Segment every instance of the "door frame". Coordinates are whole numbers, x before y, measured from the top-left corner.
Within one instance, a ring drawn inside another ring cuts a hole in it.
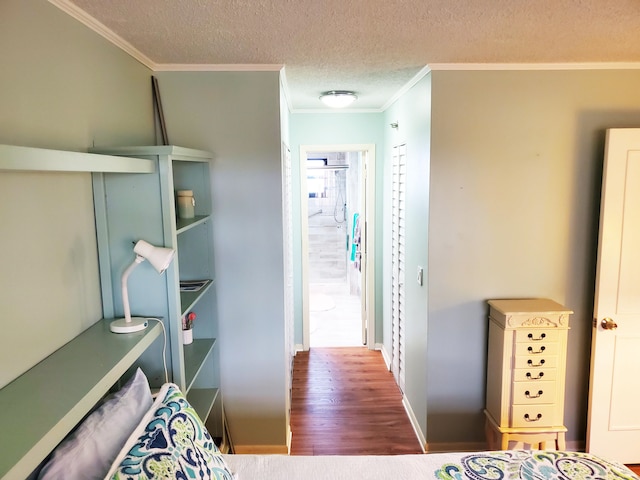
[[[373,350],[376,344],[375,325],[376,302],[375,287],[375,205],[376,201],[375,180],[375,144],[339,144],[337,145],[300,145],[300,180],[301,244],[302,312],[303,320],[302,324],[303,350],[308,351],[310,347],[309,275],[308,218],[308,197],[306,160],[309,153],[316,152],[362,152],[361,183],[364,189],[365,203],[365,222],[362,246],[363,281],[364,285],[362,291],[365,321],[367,332],[366,347]]]

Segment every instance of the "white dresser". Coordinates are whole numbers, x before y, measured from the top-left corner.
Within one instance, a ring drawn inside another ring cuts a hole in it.
[[[567,340],[571,310],[549,299],[489,300],[489,330],[487,367],[486,424],[487,441],[490,449],[528,448],[535,449],[555,448],[565,450],[564,401]]]

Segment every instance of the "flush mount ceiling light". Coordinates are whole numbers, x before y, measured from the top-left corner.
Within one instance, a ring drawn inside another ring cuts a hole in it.
[[[328,91],[321,94],[320,100],[328,106],[332,108],[343,108],[349,105],[358,98],[355,93],[351,91],[337,90],[331,90],[333,91]]]

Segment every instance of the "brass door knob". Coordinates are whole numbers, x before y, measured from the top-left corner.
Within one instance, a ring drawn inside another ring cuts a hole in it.
[[[604,318],[601,323],[602,328],[606,330],[614,330],[618,327],[616,323],[610,318]]]

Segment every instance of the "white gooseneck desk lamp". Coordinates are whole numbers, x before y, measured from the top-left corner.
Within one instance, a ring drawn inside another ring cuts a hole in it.
[[[141,317],[131,317],[128,293],[127,281],[130,274],[135,267],[147,259],[160,275],[168,268],[175,254],[175,250],[168,248],[160,247],[156,247],[143,240],[139,240],[134,246],[134,250],[136,257],[134,261],[124,272],[121,279],[122,289],[122,298],[125,317],[113,321],[110,325],[110,330],[115,333],[133,333],[145,329],[148,325],[148,319]]]

